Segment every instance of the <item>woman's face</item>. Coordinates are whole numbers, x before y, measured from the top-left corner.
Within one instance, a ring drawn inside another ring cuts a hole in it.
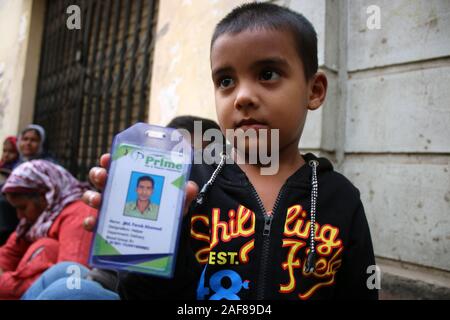
[[[25,218],[28,223],[33,224],[37,221],[38,217],[43,213],[47,206],[47,202],[44,195],[39,195],[39,197],[31,198],[25,195],[17,194],[6,194],[6,198],[9,203],[16,209],[18,219]]]
[[[16,149],[15,149],[13,145],[10,141],[6,140],[3,145],[3,151],[1,160],[6,163],[11,163],[17,160],[18,156],[19,156]]]
[[[34,130],[27,130],[22,136],[20,140],[19,147],[20,150],[23,156],[28,157],[36,155],[39,151],[39,147],[40,145],[41,139],[38,133]]]

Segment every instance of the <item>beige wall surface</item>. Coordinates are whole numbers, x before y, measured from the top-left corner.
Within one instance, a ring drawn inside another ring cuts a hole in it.
[[[40,55],[40,49],[42,36],[45,0],[0,0],[0,31],[1,35],[0,48],[0,142],[8,135],[17,134],[20,129],[32,121]]]

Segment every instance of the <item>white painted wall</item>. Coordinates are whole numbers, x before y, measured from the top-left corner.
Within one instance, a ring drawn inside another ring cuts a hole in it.
[[[18,128],[21,98],[21,86],[24,72],[26,47],[27,45],[27,27],[29,24],[31,1],[8,1],[4,0],[0,2],[0,28],[1,32],[0,51],[0,141],[3,141],[6,135],[15,134]]]
[[[345,130],[345,160],[342,169],[361,191],[371,229],[376,254],[379,256],[450,271],[450,92],[449,88],[450,56],[450,1],[445,0],[417,1],[400,0],[396,1],[351,0],[348,7],[348,73]],[[369,30],[366,25],[366,8],[370,5],[378,5],[381,13],[381,29]]]
[[[24,126],[32,121],[39,63],[45,4],[45,1],[37,0],[0,0],[0,32],[1,36],[0,47],[0,141],[2,142],[6,136],[17,134]]]
[[[450,270],[450,168],[448,156],[391,155],[352,155],[346,157],[344,173],[360,190],[371,230],[375,251],[378,256],[446,270]]]

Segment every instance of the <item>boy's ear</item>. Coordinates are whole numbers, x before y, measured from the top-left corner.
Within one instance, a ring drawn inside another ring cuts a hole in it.
[[[310,81],[309,99],[308,110],[315,110],[319,108],[323,103],[325,99],[326,95],[328,82],[325,73],[318,71],[313,77]]]

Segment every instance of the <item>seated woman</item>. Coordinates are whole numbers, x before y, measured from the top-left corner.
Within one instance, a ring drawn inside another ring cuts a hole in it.
[[[40,159],[47,160],[56,163],[56,160],[45,150],[46,138],[45,130],[42,126],[34,124],[29,124],[20,134],[18,140],[18,146],[20,154],[20,162],[31,161],[29,160]]]
[[[55,264],[64,261],[73,261],[83,265],[87,265],[92,234],[83,229],[83,220],[87,217],[92,215],[96,216],[96,211],[85,204],[80,199],[87,187],[73,177],[70,173],[60,166],[44,160],[33,160],[22,164],[13,171],[1,190],[8,201],[16,210],[20,222],[16,230],[9,237],[5,245],[0,248],[0,299],[18,299],[43,272]]]

